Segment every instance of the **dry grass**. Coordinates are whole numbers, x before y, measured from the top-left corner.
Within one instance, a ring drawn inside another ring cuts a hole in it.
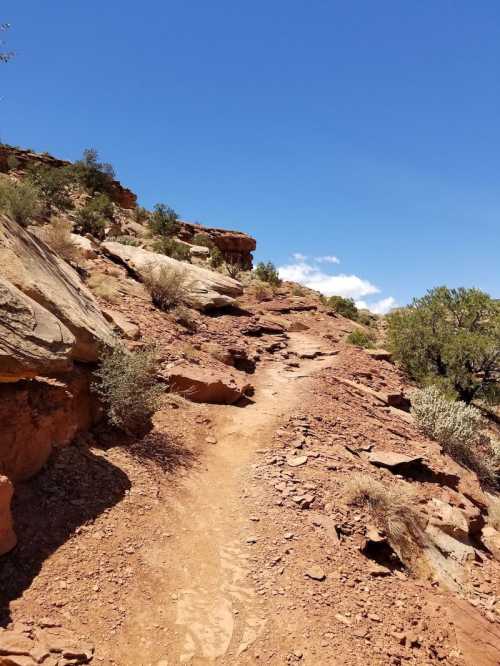
[[[111,275],[101,273],[97,273],[90,276],[86,283],[94,295],[110,303],[116,303],[119,299],[120,283],[117,278]]]
[[[53,218],[50,223],[43,228],[43,239],[51,248],[55,252],[66,261],[76,263],[81,259],[81,253],[79,249],[73,241],[71,236],[72,230],[72,226],[71,222],[62,218]]]
[[[407,491],[402,489],[395,490],[387,488],[380,482],[366,475],[356,475],[348,483],[345,488],[345,496],[348,504],[367,507],[377,526],[384,531],[390,543],[405,564],[409,565],[415,558],[415,554],[422,549],[422,539],[421,535],[423,530],[422,518],[416,509],[414,497]]]
[[[169,310],[184,303],[188,295],[190,283],[186,271],[178,268],[152,264],[144,272],[144,283],[151,295],[154,304],[162,310]]]

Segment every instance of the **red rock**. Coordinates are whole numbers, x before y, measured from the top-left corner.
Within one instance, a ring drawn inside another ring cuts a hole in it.
[[[17,541],[13,528],[12,518],[10,505],[13,493],[13,488],[12,484],[8,478],[4,476],[0,476],[0,555],[7,553],[16,545]]]
[[[198,367],[188,366],[177,366],[168,373],[171,391],[182,395],[191,401],[218,404],[234,404],[244,396],[251,394],[252,388],[250,384],[236,378],[232,375]]]

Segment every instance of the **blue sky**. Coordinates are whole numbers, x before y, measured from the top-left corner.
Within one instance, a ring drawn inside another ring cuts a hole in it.
[[[85,0],[3,0],[0,21],[11,23],[7,46],[17,52],[16,60],[0,67],[0,136],[3,141],[76,159],[85,147],[97,147],[103,159],[113,163],[122,182],[136,191],[146,207],[161,200],[175,207],[186,220],[247,231],[258,238],[257,259],[272,260],[288,274],[328,291],[351,295],[378,310],[404,303],[435,285],[477,286],[500,298],[500,4],[497,0],[345,1],[329,0],[143,0]],[[316,261],[315,257],[336,257],[339,261]]]

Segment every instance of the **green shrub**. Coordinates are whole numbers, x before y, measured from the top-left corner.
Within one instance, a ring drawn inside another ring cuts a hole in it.
[[[481,433],[484,423],[481,413],[475,408],[460,401],[453,401],[446,399],[434,385],[423,389],[418,389],[412,392],[411,399],[411,411],[419,428],[427,435],[440,443],[444,451],[456,460],[473,469],[483,481],[494,482],[495,476],[495,455],[491,445],[484,444],[480,448]]]
[[[183,303],[188,295],[189,289],[189,281],[185,270],[179,268],[156,265],[152,264],[144,272],[144,283],[151,295],[153,303],[162,310],[168,310]]]
[[[162,237],[153,242],[153,250],[158,253],[160,253],[180,261],[190,262],[190,247],[172,238]]]
[[[134,216],[135,220],[137,223],[142,224],[148,220],[149,218],[149,213],[146,208],[139,206],[137,206],[134,211]]]
[[[241,263],[237,260],[229,260],[224,262],[224,267],[225,271],[229,277],[236,280],[239,278],[241,271]]]
[[[105,352],[102,356],[100,365],[95,374],[96,380],[92,387],[102,400],[107,410],[107,417],[110,423],[130,435],[144,435],[151,427],[151,417],[158,408],[162,389],[156,377],[157,360],[155,351],[150,348],[130,353],[123,347],[118,346],[111,351]]]
[[[260,262],[254,270],[255,277],[260,280],[268,283],[274,286],[278,286],[281,284],[281,280],[279,277],[278,272],[274,264],[271,262],[263,263],[265,262]]]
[[[127,246],[138,247],[140,246],[140,242],[135,238],[130,236],[117,236],[112,238],[108,237],[108,240],[111,240]]]
[[[41,199],[47,211],[50,213],[54,207],[65,210],[73,207],[73,203],[70,194],[69,188],[74,181],[74,177],[71,168],[62,167],[58,168],[48,166],[40,164],[34,164],[29,167],[28,172],[28,179],[40,192]]]
[[[203,233],[196,233],[190,242],[194,245],[206,247],[210,249],[214,248],[214,244],[208,235]]]
[[[19,182],[3,177],[0,181],[0,210],[22,226],[27,226],[40,211],[39,191],[30,183],[25,181]]]
[[[157,235],[165,237],[171,237],[177,233],[179,228],[179,219],[175,209],[160,203],[155,205],[153,212],[150,216],[149,221],[150,228],[153,235]]]
[[[477,397],[496,403],[500,397],[500,301],[496,301],[487,294],[477,289],[451,289],[440,287],[428,292],[424,297],[414,300],[409,307],[400,309],[387,316],[389,346],[394,355],[411,377],[421,384],[437,383],[468,404]]]
[[[326,302],[328,307],[332,308],[335,312],[345,317],[356,321],[358,317],[358,310],[353,299],[351,298],[346,298],[336,295],[335,295],[328,298]]]
[[[75,227],[77,232],[81,234],[88,233],[101,240],[105,237],[105,229],[110,223],[114,221],[114,208],[112,202],[106,194],[100,194],[89,199],[85,206],[78,210],[75,217]]]
[[[375,339],[374,335],[360,329],[355,329],[347,336],[346,341],[351,344],[357,346],[365,348],[373,348]]]
[[[98,153],[94,148],[84,149],[83,158],[75,163],[71,168],[71,173],[76,180],[93,195],[98,193],[111,194],[113,190],[113,181],[115,177],[115,173],[111,164],[105,163],[99,161]]]
[[[210,255],[209,263],[212,268],[216,269],[222,266],[224,262],[224,258],[222,253],[220,249],[215,246],[211,248]]]

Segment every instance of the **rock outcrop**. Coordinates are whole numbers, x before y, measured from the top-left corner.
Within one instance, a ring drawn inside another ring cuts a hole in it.
[[[152,252],[136,247],[121,244],[117,242],[110,241],[102,243],[101,248],[110,256],[121,261],[136,275],[143,279],[152,270],[154,275],[162,266],[182,272],[186,278],[186,302],[193,307],[200,310],[206,310],[233,305],[235,302],[234,298],[243,293],[242,285],[235,280],[216,272],[170,258],[165,255]]]
[[[205,227],[201,225],[184,221],[180,223],[180,227],[178,235],[183,240],[191,243],[196,235],[203,235],[207,240],[220,250],[225,260],[237,263],[245,270],[251,269],[253,260],[252,253],[256,248],[256,240],[252,237],[242,232],[215,228]]]
[[[90,392],[90,373],[85,367],[78,367],[69,375],[56,380],[39,378],[29,381],[20,381],[13,384],[0,384],[0,420],[1,426],[0,449],[0,473],[5,474],[13,481],[23,480],[27,479],[39,471],[48,458],[53,448],[64,446],[70,443],[77,433],[86,431],[92,426],[95,414],[93,399]]]
[[[0,274],[14,284],[18,289],[51,313],[65,326],[71,331],[75,338],[72,354],[73,359],[85,362],[93,362],[98,359],[100,347],[114,344],[114,337],[110,327],[102,315],[96,302],[90,291],[85,286],[77,273],[42,241],[5,216],[0,216]]]
[[[11,481],[6,477],[0,474],[0,555],[4,554],[13,548],[16,544],[17,540],[13,528],[11,511],[10,506],[13,493],[13,487]]]
[[[252,393],[252,388],[250,384],[239,380],[229,373],[218,373],[208,369],[189,366],[177,366],[169,372],[169,382],[171,390],[194,402],[198,402],[218,404],[233,404],[239,401],[243,396]]]
[[[67,328],[53,315],[4,279],[0,278],[0,309],[1,313],[0,324],[0,382],[10,382],[42,375],[52,376],[69,370],[72,366],[71,355],[76,340]]]

